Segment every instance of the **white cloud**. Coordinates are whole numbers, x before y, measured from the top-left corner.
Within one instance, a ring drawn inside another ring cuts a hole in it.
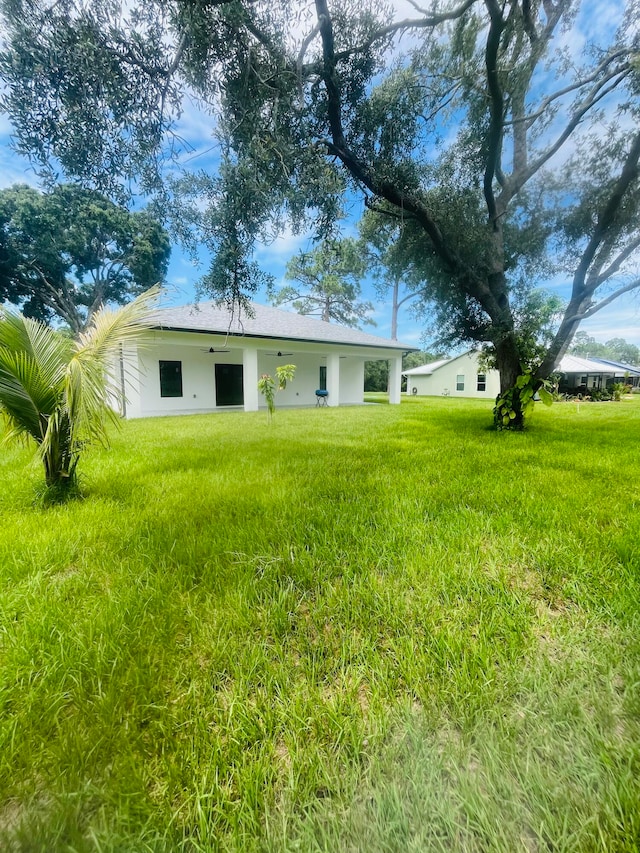
[[[282,234],[269,243],[259,243],[256,249],[255,257],[260,266],[276,275],[275,271],[268,269],[272,267],[283,270],[287,262],[292,257],[300,250],[307,251],[314,247],[310,233],[294,234],[289,226]]]

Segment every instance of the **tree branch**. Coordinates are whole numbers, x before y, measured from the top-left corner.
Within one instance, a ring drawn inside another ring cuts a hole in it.
[[[317,14],[323,46],[323,78],[327,94],[327,113],[332,141],[326,141],[328,151],[339,159],[352,176],[376,196],[384,199],[399,210],[412,214],[430,238],[435,251],[451,272],[458,276],[462,285],[477,298],[484,299],[497,314],[500,310],[486,282],[474,273],[448,246],[436,222],[422,203],[390,182],[378,179],[347,145],[342,124],[341,113],[342,107],[340,85],[336,70],[336,58],[332,23],[326,0],[315,0]]]
[[[402,210],[400,212],[377,206],[373,200],[372,197],[365,194],[364,201],[365,206],[372,211],[384,215],[402,222],[408,220],[416,220],[416,216],[414,214],[408,213]],[[326,144],[329,145],[328,141]]]
[[[640,235],[634,240],[616,257],[604,271],[599,274],[596,280],[594,289],[598,287],[606,281],[619,270],[621,266],[640,246]]]
[[[503,94],[498,75],[498,55],[501,36],[505,24],[500,6],[496,0],[485,0],[491,21],[485,51],[485,63],[490,104],[490,123],[487,140],[488,150],[483,182],[483,189],[489,215],[489,220],[495,231],[497,227],[498,213],[493,188],[493,181],[498,169],[503,129],[504,109]]]
[[[597,303],[592,305],[585,311],[567,318],[567,323],[577,323],[592,316],[607,305],[614,301],[620,296],[624,294],[640,288],[640,277],[632,282],[619,288]]]
[[[424,18],[406,19],[377,29],[371,36],[359,45],[335,53],[335,62],[341,62],[350,58],[355,54],[366,52],[377,42],[396,34],[407,30],[432,28],[446,22],[458,19],[479,0],[465,0],[462,4],[448,12],[430,15],[426,12]],[[312,63],[301,67],[305,75],[316,74],[322,76],[322,63]],[[417,10],[423,14],[423,10],[415,6]]]
[[[588,76],[580,79],[553,93],[545,98],[540,104],[536,112],[527,114],[509,121],[504,122],[505,127],[524,123],[530,128],[537,119],[546,114],[548,108],[555,101],[564,96],[580,89],[598,79],[605,68],[617,59],[628,54],[628,49],[617,51],[609,56]],[[618,67],[616,73],[629,70],[630,66],[628,62]]]
[[[617,69],[602,79],[582,103],[555,142],[521,173],[512,175],[511,196],[515,195],[533,175],[537,173],[562,147],[581,122],[585,115],[603,98],[617,87],[629,74],[628,66],[625,70]],[[615,82],[610,86],[605,85],[612,80]]]
[[[582,255],[574,276],[574,291],[583,292],[588,269],[594,258],[599,247],[606,236],[620,207],[625,194],[630,185],[638,177],[638,164],[640,157],[640,131],[633,141],[619,177],[615,184],[607,201],[601,210],[595,229]]]

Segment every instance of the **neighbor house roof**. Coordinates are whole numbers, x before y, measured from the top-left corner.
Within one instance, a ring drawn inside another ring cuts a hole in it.
[[[615,375],[617,373],[623,372],[623,368],[635,375],[640,375],[639,370],[600,359],[587,359],[572,355],[565,355],[561,360],[556,371],[563,373]],[[463,356],[459,355],[452,358],[438,360],[403,372],[406,376],[431,375],[445,365]],[[462,355],[474,355],[473,350]]]
[[[632,365],[598,357],[593,357],[592,360],[596,362],[610,366],[615,368],[616,374],[620,373],[621,374],[628,373],[634,376],[640,376],[640,368]]]
[[[590,374],[607,374],[614,375],[616,370],[612,367],[598,361],[567,354],[561,360],[556,370],[563,373]]]
[[[331,323],[277,308],[251,303],[252,317],[245,313],[233,315],[228,309],[213,302],[202,302],[197,304],[160,309],[154,312],[154,327],[168,330],[225,334],[236,336],[267,338],[296,341],[329,343],[355,346],[384,348],[405,351],[416,351],[416,347],[400,342],[376,336],[362,331]]]
[[[438,360],[436,361],[403,371],[403,375],[411,376],[420,375],[430,375],[445,365],[454,361],[464,356],[474,354],[473,350],[456,356]]]

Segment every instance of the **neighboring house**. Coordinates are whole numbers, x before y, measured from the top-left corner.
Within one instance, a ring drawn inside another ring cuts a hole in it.
[[[599,359],[589,359],[567,353],[562,359],[555,372],[562,375],[559,382],[559,391],[564,392],[585,393],[592,389],[603,389],[612,384],[616,381],[617,372],[614,366]]]
[[[640,387],[640,367],[598,357],[593,357],[591,360],[615,369],[615,374],[614,376],[615,382],[622,382],[633,387]]]
[[[478,352],[470,351],[459,356],[430,363],[404,372],[407,379],[407,395],[450,396],[495,399],[500,389],[499,373],[495,370],[481,371],[478,362]],[[565,355],[554,372],[560,375],[559,388],[560,392],[587,393],[591,389],[602,389],[615,382],[625,382],[640,387],[640,369],[603,359],[587,359],[572,355]]]
[[[412,396],[436,396],[467,397],[495,400],[500,390],[499,374],[496,370],[482,371],[478,364],[478,352],[469,351],[457,356],[437,361],[405,371],[404,374],[407,378],[407,395]]]
[[[328,406],[363,403],[365,360],[384,360],[389,362],[389,402],[400,403],[402,355],[417,348],[356,330],[283,310],[251,303],[253,316],[232,316],[226,308],[208,302],[156,311],[157,323],[139,346],[126,348],[121,359],[120,374],[127,401],[123,414],[129,418],[174,414],[201,413],[234,407],[254,412],[265,404],[257,389],[259,376],[266,373],[274,376],[277,365],[296,364],[296,377],[278,396],[278,404],[285,406],[314,406],[317,401],[316,390],[328,390]]]

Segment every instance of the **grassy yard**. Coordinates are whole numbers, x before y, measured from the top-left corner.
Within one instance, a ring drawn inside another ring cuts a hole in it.
[[[309,851],[392,852],[638,851],[640,838],[640,400],[537,408],[527,434],[493,434],[486,402],[433,399],[347,409],[282,410],[269,427],[263,412],[127,422],[109,451],[87,455],[82,468],[85,499],[62,507],[44,507],[36,494],[41,475],[28,450],[0,451],[0,849],[4,851]]]

